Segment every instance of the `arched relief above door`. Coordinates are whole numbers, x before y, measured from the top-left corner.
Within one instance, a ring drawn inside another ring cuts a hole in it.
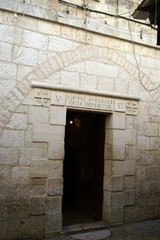
[[[121,55],[116,51],[114,49],[104,48],[93,46],[87,45],[81,45],[75,49],[65,52],[60,53],[44,62],[38,65],[28,74],[19,82],[18,81],[16,85],[10,92],[3,100],[0,107],[0,113],[1,111],[0,119],[1,125],[0,134],[2,134],[4,128],[15,111],[23,102],[26,97],[30,92],[32,88],[31,87],[32,82],[40,82],[44,83],[49,77],[57,72],[62,71],[65,67],[69,66],[78,62],[85,61],[88,59],[108,59],[112,63],[121,68],[133,77],[137,81],[138,76],[141,76],[141,80],[146,87],[146,84],[148,88],[151,89],[154,87],[148,76],[146,76],[144,72],[137,70],[137,66],[128,61],[126,57]],[[155,102],[159,96],[159,90],[150,91],[150,95]]]
[[[138,104],[139,98],[137,97],[126,95],[127,94],[108,93],[100,91],[95,91],[91,92],[86,90],[81,90],[76,88],[72,88],[66,87],[61,86],[61,90],[57,90],[56,85],[51,84],[53,85],[46,84],[46,88],[45,89],[45,84],[43,84],[43,89],[41,83],[33,83],[33,86],[38,88],[34,88],[34,105],[39,106],[50,106],[48,105],[63,106],[69,108],[81,109],[85,110],[105,112],[123,112],[129,115],[137,115],[138,109]]]

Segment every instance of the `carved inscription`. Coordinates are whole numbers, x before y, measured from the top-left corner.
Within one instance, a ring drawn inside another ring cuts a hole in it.
[[[137,115],[138,113],[138,102],[136,101],[131,100],[127,102],[126,114],[131,115]]]
[[[107,111],[113,111],[114,109],[114,103],[113,99],[103,97],[91,96],[87,95],[73,94],[67,94],[66,99],[66,105],[69,106],[83,108],[95,109]]]
[[[50,91],[43,89],[34,89],[34,105],[43,106],[49,106],[50,104]]]
[[[138,101],[122,99],[116,99],[107,97],[95,96],[87,94],[70,93],[61,91],[52,91],[51,94],[51,105],[61,106],[65,106],[86,109],[91,109],[106,112],[114,112],[112,111],[119,112],[123,112],[129,115],[137,115],[138,111]],[[46,106],[46,105],[50,104],[50,92],[46,90],[40,89],[34,89],[36,90],[35,95],[35,99],[36,105],[41,105]]]
[[[120,112],[126,112],[126,101],[122,100],[115,100],[115,111]]]

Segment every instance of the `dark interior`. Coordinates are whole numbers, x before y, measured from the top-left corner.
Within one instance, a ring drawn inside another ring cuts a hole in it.
[[[75,111],[67,110],[67,118],[65,134],[65,154],[63,174],[64,180],[63,204],[62,208],[63,214],[63,224],[69,224],[82,223],[100,220],[102,216],[103,190],[104,157],[104,145],[105,123],[105,115],[100,113],[86,112]]]

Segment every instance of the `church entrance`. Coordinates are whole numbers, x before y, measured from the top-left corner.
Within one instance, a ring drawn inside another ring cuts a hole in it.
[[[63,173],[64,182],[62,210],[63,214],[63,225],[68,224],[72,224],[90,222],[102,219],[103,191],[104,160],[104,150],[105,128],[105,114],[100,113],[80,111],[68,110],[67,113],[67,117],[65,133],[65,153]]]

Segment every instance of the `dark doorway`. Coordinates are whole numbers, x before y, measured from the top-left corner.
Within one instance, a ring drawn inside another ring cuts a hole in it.
[[[102,216],[103,192],[104,159],[104,148],[105,126],[105,115],[100,113],[88,112],[75,111],[67,110],[67,119],[65,133],[65,154],[63,174],[64,180],[64,185],[63,204],[62,208],[63,214],[63,224],[73,224],[83,222],[90,222],[96,220],[100,220]]]

